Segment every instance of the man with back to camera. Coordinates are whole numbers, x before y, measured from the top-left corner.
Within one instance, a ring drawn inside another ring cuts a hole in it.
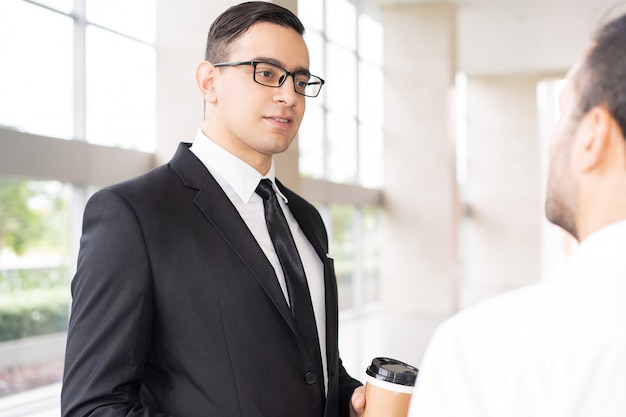
[[[170,162],[139,177],[95,193],[86,206],[77,271],[72,284],[73,303],[68,335],[62,395],[62,416],[187,416],[312,417],[361,416],[365,400],[362,384],[348,375],[339,359],[337,335],[338,315],[336,279],[328,249],[327,234],[318,211],[275,179],[273,156],[286,150],[294,138],[304,114],[305,96],[316,97],[324,82],[309,72],[309,54],[302,36],[304,28],[294,13],[268,2],[247,2],[229,8],[210,26],[205,59],[196,69],[196,81],[205,102],[205,121],[192,144],[181,143]],[[297,253],[286,263],[264,216],[271,200],[273,213],[287,222]],[[292,279],[292,269],[298,269],[300,281]]]
[[[610,22],[599,31],[585,55],[570,71],[560,98],[561,113],[550,144],[550,166],[547,186],[546,215],[551,222],[563,228],[581,243],[557,277],[486,301],[455,316],[442,324],[431,339],[420,368],[420,374],[409,412],[410,417],[473,417],[532,416],[605,417],[626,415],[626,236],[626,22],[626,14]]]

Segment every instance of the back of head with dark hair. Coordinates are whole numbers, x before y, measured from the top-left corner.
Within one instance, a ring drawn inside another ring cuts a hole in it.
[[[606,107],[616,120],[621,128],[622,134],[626,135],[626,15],[622,15],[606,24],[596,33],[592,47],[584,63],[580,85],[581,113],[584,114],[592,108],[599,105]]]
[[[305,28],[297,16],[287,9],[278,5],[272,3],[261,1],[251,1],[230,7],[215,20],[210,29],[208,36],[205,54],[205,60],[214,63],[225,61],[228,57],[230,53],[230,44],[241,36],[254,24],[258,22],[268,22],[294,29],[300,34],[304,34]]]

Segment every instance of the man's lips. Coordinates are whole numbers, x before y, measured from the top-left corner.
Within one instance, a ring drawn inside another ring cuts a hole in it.
[[[283,123],[288,123],[292,121],[291,118],[287,117],[277,116],[269,116],[265,118],[272,120]]]

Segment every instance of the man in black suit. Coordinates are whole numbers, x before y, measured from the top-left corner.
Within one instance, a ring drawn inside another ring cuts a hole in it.
[[[273,155],[285,151],[295,137],[305,110],[305,96],[316,96],[324,81],[310,74],[308,51],[302,36],[304,29],[296,15],[281,7],[267,2],[248,2],[229,8],[211,25],[205,60],[197,66],[196,80],[205,101],[205,122],[192,144],[181,143],[171,162],[124,183],[105,188],[93,195],[86,207],[77,272],[72,284],[73,302],[68,337],[62,396],[62,416],[87,416],[318,417],[361,416],[365,400],[362,385],[346,373],[338,354],[336,281],[324,226],[314,207],[274,179]],[[304,269],[316,328],[312,344],[292,315],[290,278],[280,262],[264,218],[264,200],[255,191],[261,179],[267,179],[283,210]]]

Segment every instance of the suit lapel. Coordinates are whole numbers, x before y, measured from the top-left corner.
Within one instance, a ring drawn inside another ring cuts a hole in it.
[[[304,352],[308,352],[297,330],[290,310],[276,276],[273,268],[254,237],[230,200],[202,163],[188,149],[191,144],[181,143],[170,163],[179,176],[184,185],[197,190],[193,202],[246,266],[249,271],[258,281],[294,334]],[[328,364],[335,363],[337,355],[337,324],[337,310],[336,283],[331,260],[327,258],[327,238],[320,218],[318,224],[314,224],[310,215],[312,208],[303,200],[277,181],[278,185],[288,198],[290,210],[299,224],[303,232],[314,248],[324,265],[327,343]]]
[[[245,265],[251,274],[256,278],[267,295],[295,333],[296,332],[291,313],[272,266],[259,246],[256,240],[226,194],[200,161],[188,150],[189,144],[181,144],[171,161],[172,165],[185,185],[198,190],[193,202]]]

